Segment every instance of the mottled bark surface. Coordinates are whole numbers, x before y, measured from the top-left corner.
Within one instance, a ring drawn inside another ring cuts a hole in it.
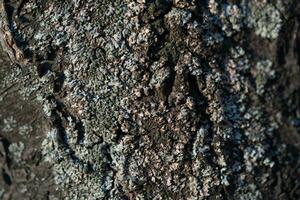
[[[300,199],[300,193],[300,43],[300,3],[296,0],[209,0],[205,1],[189,0],[70,0],[66,1],[50,0],[0,0],[0,38],[2,46],[0,57],[0,165],[2,176],[0,180],[0,199],[186,199],[190,200],[213,199],[234,199],[241,200],[264,199]]]

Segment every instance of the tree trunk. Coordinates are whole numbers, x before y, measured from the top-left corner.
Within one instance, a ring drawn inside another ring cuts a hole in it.
[[[241,200],[264,199],[300,199],[300,193],[300,26],[300,2],[296,0],[209,0],[205,1],[187,0],[63,0],[1,0],[0,38],[4,54],[0,53],[1,72],[0,77],[0,164],[2,176],[0,180],[0,199],[152,199],[173,200],[232,199]]]

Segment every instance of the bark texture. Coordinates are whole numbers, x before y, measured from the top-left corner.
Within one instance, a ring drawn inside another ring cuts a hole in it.
[[[296,0],[141,0],[43,0],[0,0],[0,39],[3,50],[0,55],[0,103],[0,164],[2,176],[0,180],[0,198],[7,199],[141,199],[183,200],[222,199],[251,200],[268,199],[300,199],[300,193],[300,34],[300,2]]]

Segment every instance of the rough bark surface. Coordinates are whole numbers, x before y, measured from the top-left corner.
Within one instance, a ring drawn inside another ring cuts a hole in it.
[[[174,200],[229,199],[245,200],[260,199],[300,199],[300,2],[296,0],[206,0],[66,0],[0,0],[0,39],[2,47],[0,54],[0,146],[0,199],[170,199]]]

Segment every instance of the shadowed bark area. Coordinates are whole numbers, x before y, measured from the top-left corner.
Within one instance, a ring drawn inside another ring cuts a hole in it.
[[[168,199],[176,200],[227,199],[245,200],[262,199],[300,199],[300,49],[300,3],[296,0],[247,1],[243,0],[209,0],[205,1],[187,0],[96,0],[92,1],[74,0],[63,1],[44,0],[0,0],[0,39],[3,50],[0,57],[1,72],[0,77],[0,153],[2,176],[0,184],[0,198],[7,199]]]

